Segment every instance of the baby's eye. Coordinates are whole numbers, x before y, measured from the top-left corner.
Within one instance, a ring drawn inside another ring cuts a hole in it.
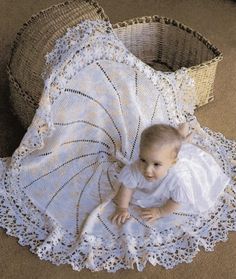
[[[154,167],[159,167],[161,165],[158,163],[154,163]]]
[[[143,163],[147,162],[143,159],[141,158],[140,158],[140,161]]]

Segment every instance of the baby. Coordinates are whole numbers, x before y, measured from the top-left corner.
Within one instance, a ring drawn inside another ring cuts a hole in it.
[[[200,213],[209,210],[214,204],[229,182],[230,178],[224,174],[220,167],[211,155],[191,142],[193,133],[189,133],[189,127],[187,123],[183,123],[177,128],[164,124],[156,124],[145,129],[141,134],[139,154],[139,159],[133,163],[124,167],[119,174],[118,179],[122,184],[115,198],[116,208],[114,213],[111,217],[111,221],[119,225],[123,223],[130,218],[129,207],[130,202],[140,207],[141,211],[141,217],[148,222],[152,222],[162,217],[167,216],[176,211],[183,210],[188,213]]]

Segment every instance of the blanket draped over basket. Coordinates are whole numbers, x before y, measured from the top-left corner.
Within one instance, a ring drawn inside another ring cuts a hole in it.
[[[112,200],[119,187],[116,177],[124,164],[130,163],[138,158],[139,137],[142,130],[149,125],[155,123],[166,123],[175,126],[188,120],[190,125],[198,123],[194,113],[195,104],[194,91],[194,83],[184,68],[172,73],[156,71],[131,54],[114,33],[110,23],[99,20],[95,21],[85,20],[78,25],[69,29],[65,35],[57,41],[53,51],[46,56],[47,61],[44,76],[45,84],[38,108],[32,122],[20,144],[11,157],[0,158],[0,226],[6,229],[8,234],[17,237],[21,245],[29,245],[31,251],[41,258],[57,264],[68,263],[76,270],[88,268],[94,271],[105,269],[112,272],[122,268],[134,268],[135,264],[140,272],[148,262],[154,265],[159,264],[167,268],[172,268],[182,262],[191,262],[201,246],[210,252],[218,241],[225,241],[229,231],[236,230],[236,185],[233,179],[216,205],[213,211],[201,216],[192,215],[185,212],[163,218],[151,225],[144,222],[131,206],[131,218],[124,226],[117,226],[111,223],[109,218],[115,206]],[[236,142],[225,138],[222,134],[203,127],[199,133],[194,135],[193,141],[213,154],[226,174],[232,178],[235,174],[235,170],[231,162],[236,156]]]

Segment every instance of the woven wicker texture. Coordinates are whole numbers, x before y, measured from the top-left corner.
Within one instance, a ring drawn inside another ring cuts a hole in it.
[[[183,67],[189,68],[189,73],[195,79],[198,102],[198,106],[204,105],[213,99],[213,88],[217,64],[222,58],[221,52],[204,38],[201,34],[178,22],[167,18],[156,16],[151,16],[131,19],[123,22],[114,24],[113,27],[119,37],[130,51],[140,59],[155,69],[166,71],[174,71]],[[65,33],[67,28],[75,25],[84,19],[98,19],[109,20],[102,9],[94,0],[73,0],[53,6],[34,15],[21,29],[18,33],[12,48],[12,53],[8,68],[11,95],[10,102],[12,107],[13,113],[17,115],[25,129],[30,125],[39,101],[43,87],[43,81],[41,77],[45,63],[45,55],[53,48],[55,41]]]
[[[46,53],[51,51],[57,39],[61,37],[66,32],[67,28],[77,25],[81,20],[88,19],[99,19],[108,20],[108,18],[101,7],[94,0],[72,0],[56,5],[54,5],[45,10],[43,10],[30,18],[19,31],[13,44],[11,58],[8,67],[8,72],[10,84],[10,100],[12,111],[20,120],[23,126],[26,128],[30,125],[39,102],[43,88],[43,80],[41,76],[45,65],[45,58]]]
[[[195,31],[175,20],[154,15],[154,16],[136,18],[115,24],[113,26],[118,36],[132,53],[140,59],[155,69],[165,71],[175,71],[183,67],[188,68],[188,72],[195,81],[198,102],[198,106],[201,106],[214,99],[213,92],[214,81],[215,77],[217,64],[223,57],[222,53],[204,37],[199,33]]]

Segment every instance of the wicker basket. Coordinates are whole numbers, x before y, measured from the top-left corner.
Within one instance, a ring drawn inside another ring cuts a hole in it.
[[[222,55],[218,49],[211,44],[201,35],[197,32],[178,22],[167,18],[156,16],[145,17],[137,18],[114,24],[113,27],[119,38],[123,41],[126,46],[134,55],[157,70],[174,71],[182,67],[188,68],[190,74],[194,79],[196,83],[198,102],[198,106],[204,105],[213,99],[213,86],[217,64],[222,59]],[[31,17],[29,21],[25,23],[19,32],[13,45],[11,59],[8,66],[8,71],[11,91],[10,100],[12,110],[18,117],[25,128],[29,126],[32,120],[40,99],[43,88],[43,81],[41,77],[45,62],[44,58],[47,52],[51,51],[57,38],[61,37],[65,33],[67,28],[76,25],[83,19],[98,19],[109,20],[100,6],[94,0],[72,0],[46,9]]]
[[[67,28],[77,25],[80,22],[85,19],[99,20],[100,19],[108,21],[108,18],[98,3],[92,0],[72,0],[56,5],[54,5],[32,16],[23,26],[19,31],[13,44],[12,49],[11,58],[7,67],[10,86],[10,102],[12,112],[17,116],[24,127],[26,128],[30,125],[38,105],[44,85],[41,75],[43,72],[45,64],[45,55],[52,50],[57,39],[65,34]]]
[[[186,67],[189,73],[195,82],[197,97],[197,105],[201,106],[213,100],[213,88],[217,64],[223,57],[222,53],[205,38],[199,33],[175,20],[155,15],[146,17],[136,18],[114,24],[113,27],[118,36],[132,53],[144,62],[157,70],[168,71],[176,71],[182,67]]]

